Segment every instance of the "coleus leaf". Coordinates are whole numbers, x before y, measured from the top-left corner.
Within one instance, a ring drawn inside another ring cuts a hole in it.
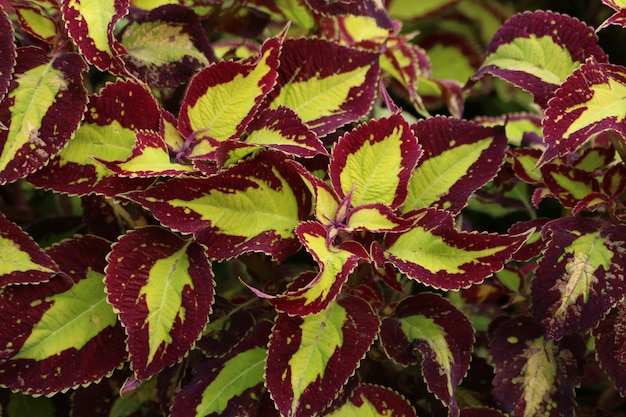
[[[447,300],[435,294],[423,293],[405,299],[398,304],[393,315],[384,319],[381,326],[381,342],[388,355],[397,362],[405,366],[418,363],[417,350],[423,355],[422,366],[423,377],[429,390],[448,407],[451,416],[458,416],[459,410],[454,393],[469,368],[474,337],[474,331],[468,319]]]
[[[502,269],[504,265],[526,240],[526,235],[515,236],[455,231],[450,213],[433,209],[425,209],[415,213],[413,226],[409,231],[401,233],[387,233],[385,240],[384,259],[409,277],[425,284],[442,289],[457,290],[481,282],[493,273]]]
[[[329,172],[333,188],[341,200],[349,196],[350,205],[354,207],[374,203],[380,203],[394,209],[398,208],[405,200],[407,193],[407,187],[412,171],[422,154],[422,150],[408,124],[400,114],[395,114],[387,118],[383,118],[361,125],[341,138],[333,149]]]
[[[276,152],[267,151],[259,154],[209,178],[175,178],[142,192],[129,193],[129,197],[148,209],[166,226],[185,233],[193,233],[199,242],[206,245],[209,256],[218,259],[232,258],[249,251],[260,251],[270,254],[277,260],[282,260],[297,250],[300,245],[294,233],[295,227],[302,221],[308,218],[312,210],[312,198],[309,190],[299,175],[295,162]]]
[[[205,68],[193,77],[186,91],[181,107],[178,122],[178,128],[187,139],[187,148],[182,150],[187,158],[206,159],[213,159],[215,151],[219,142],[240,137],[260,106],[262,101],[274,86],[277,76],[278,59],[283,35],[267,40],[263,45],[259,56],[254,62],[222,61]]]
[[[270,341],[266,369],[266,385],[277,407],[284,417],[307,417],[316,415],[329,405],[352,374],[376,337],[380,324],[378,318],[366,301],[353,296],[344,296],[331,303],[324,311],[303,317],[293,316],[283,313],[278,314]]]
[[[613,24],[623,26],[621,27],[626,27],[626,5],[623,1],[619,0],[602,0],[602,3],[608,6],[613,9],[615,13],[605,20],[595,31],[598,31],[609,25]]]
[[[125,74],[124,64],[118,55],[126,53],[125,49],[116,39],[113,32],[115,25],[127,14],[129,6],[129,0],[61,0],[61,9],[68,33],[87,61],[102,71],[106,71],[116,74]]]
[[[131,366],[138,378],[145,379],[167,367],[176,363],[185,356],[199,337],[208,320],[214,293],[211,265],[202,247],[192,240],[186,240],[161,227],[149,226],[128,233],[120,238],[111,251],[105,280],[109,301],[116,311],[127,332]]]
[[[543,229],[544,237],[550,240],[531,284],[534,319],[545,328],[547,340],[558,340],[567,334],[578,333],[594,328],[609,310],[621,299],[626,288],[623,278],[626,267],[626,259],[621,248],[626,244],[626,226],[616,226],[602,227],[592,219],[569,217],[550,221]]]
[[[250,334],[225,357],[216,359],[212,358],[204,360],[194,367],[194,375],[189,383],[177,394],[171,411],[173,415],[184,417],[210,417],[235,416],[264,417],[259,408],[264,390],[264,380],[268,338],[271,331],[272,324],[267,321],[261,321]]]
[[[471,194],[484,185],[495,176],[504,161],[507,140],[501,127],[487,127],[479,126],[471,122],[452,118],[436,117],[422,120],[412,126],[413,134],[419,138],[424,153],[411,177],[408,187],[408,196],[402,207],[404,213],[419,209],[430,207],[444,209],[455,215],[465,207]]]
[[[159,132],[161,114],[154,96],[142,85],[136,82],[119,80],[103,87],[99,94],[91,97],[85,117],[74,137],[60,153],[43,169],[30,176],[29,181],[38,186],[70,194],[85,195],[95,193],[111,196],[148,186],[153,180],[122,178],[95,160],[124,162],[130,158],[136,145],[136,134],[140,131]]]
[[[291,285],[286,293],[270,298],[270,302],[275,306],[278,311],[285,312],[291,315],[301,315],[316,314],[325,309],[336,298],[349,275],[355,268],[359,260],[368,258],[368,254],[362,246],[355,242],[345,242],[337,247],[330,245],[326,228],[317,222],[306,222],[300,224],[295,231],[299,239],[309,253],[313,256],[319,267],[319,272],[309,281],[301,285],[304,280],[302,276]],[[307,274],[306,279],[310,278],[312,274]]]
[[[63,272],[46,282],[35,285],[6,286],[0,294],[0,319],[3,324],[0,334],[0,385],[32,395],[46,395],[98,381],[123,363],[126,358],[124,333],[111,306],[107,303],[103,280],[106,263],[105,258],[110,248],[110,242],[91,236],[87,236],[65,241],[45,251]]]
[[[544,340],[542,329],[529,317],[523,316],[509,320],[499,325],[492,339],[491,354],[495,366],[494,395],[501,404],[504,411],[512,415],[527,417],[542,415],[548,417],[562,417],[574,415],[574,390],[580,383],[584,363],[585,345],[579,336],[569,336],[558,342]]]
[[[569,16],[546,11],[519,13],[506,21],[498,30],[488,47],[485,58],[480,69],[471,79],[475,81],[489,74],[499,77],[531,93],[536,103],[545,108],[549,100],[562,82],[590,56],[601,62],[607,62],[608,58],[599,45],[593,28],[576,19]]]
[[[137,177],[148,178],[163,176],[179,176],[197,171],[193,166],[180,164],[172,161],[166,144],[163,138],[156,132],[149,130],[141,130],[136,132],[135,137],[135,144],[129,157],[121,161],[107,161],[95,156],[91,157],[104,167],[120,176],[133,178]]]
[[[573,151],[596,134],[604,131],[611,130],[618,132],[622,137],[626,137],[626,124],[624,114],[625,103],[623,97],[626,92],[626,68],[618,65],[603,63],[591,57],[567,79],[556,92],[555,96],[549,103],[543,123],[543,129],[545,141],[548,146],[542,157],[540,162],[546,162]]]
[[[602,320],[597,327],[591,331],[595,339],[595,354],[602,368],[608,375],[622,395],[626,395],[626,373],[623,372],[626,365],[626,336],[624,324],[626,317],[626,305],[622,299]]]
[[[373,1],[362,0],[354,1],[338,1],[330,2],[322,0],[305,0],[314,12],[324,15],[343,15],[366,16],[374,19],[379,27],[391,30],[394,26],[387,13],[384,2],[379,0]]]
[[[562,203],[564,207],[571,208],[576,207],[579,202],[591,194],[600,192],[600,184],[592,173],[574,167],[568,164],[553,162],[544,165],[540,168],[542,180],[550,192]]]
[[[82,74],[87,66],[78,54],[70,53],[51,59],[43,49],[32,47],[18,48],[16,65],[8,94],[0,104],[0,124],[7,128],[0,129],[0,184],[13,181],[37,170],[49,162],[50,157],[58,153],[72,137],[82,118],[87,99],[82,83]]]
[[[323,39],[289,39],[284,42],[280,58],[279,75],[276,87],[269,94],[270,108],[277,108],[282,105],[292,109],[319,137],[327,134],[348,123],[355,121],[370,110],[376,91],[379,73],[378,54],[347,47]]]
[[[7,219],[4,214],[0,213],[0,287],[4,287],[8,285],[17,284],[37,283],[50,280],[54,274],[59,272],[58,266],[21,228]]]
[[[37,2],[32,1],[22,4],[15,2],[12,6],[23,30],[29,34],[49,44],[53,44],[56,39],[62,34],[58,22],[55,18],[54,14],[60,12],[58,4],[51,1],[41,1]]]
[[[144,13],[134,13],[131,22],[125,27],[121,37],[121,43],[126,49],[128,53],[119,56],[125,63],[127,69],[149,85],[158,87],[173,88],[190,79],[194,72],[208,65],[213,58],[213,54],[207,36],[202,27],[199,17],[190,8],[170,3]]]
[[[16,49],[13,36],[14,32],[12,24],[7,14],[4,9],[0,6],[0,33],[4,34],[0,38],[0,54],[3,58],[0,62],[0,102],[3,98],[9,88],[12,75],[15,66],[16,54]]]
[[[408,401],[398,394],[388,388],[376,385],[368,384],[362,384],[357,387],[348,401],[342,406],[330,413],[322,414],[327,417],[357,416],[362,417],[416,417],[415,411]]]

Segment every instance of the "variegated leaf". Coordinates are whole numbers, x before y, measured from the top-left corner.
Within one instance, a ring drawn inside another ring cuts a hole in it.
[[[280,313],[277,318],[270,341],[266,369],[266,384],[279,411],[286,417],[308,417],[316,415],[329,405],[354,371],[374,340],[379,328],[379,320],[367,302],[354,296],[345,296],[333,302],[323,311],[303,317]]]
[[[619,25],[626,28],[626,4],[621,0],[602,0],[602,4],[603,3],[613,9],[615,13],[605,20],[595,31],[599,31],[609,25]]]
[[[568,217],[550,221],[543,229],[544,237],[550,240],[532,282],[532,299],[534,319],[543,326],[548,340],[558,340],[568,334],[581,333],[595,327],[606,313],[622,298],[626,288],[624,276],[626,267],[626,258],[622,249],[626,243],[626,226],[603,227],[592,219]]]
[[[495,331],[492,342],[491,353],[495,367],[494,388],[494,395],[501,405],[503,410],[512,416],[521,417],[534,417],[540,415],[547,417],[564,417],[574,415],[574,390],[580,383],[584,362],[585,347],[580,336],[569,336],[558,342],[544,340],[542,329],[530,317],[522,316],[503,322]]]
[[[128,53],[119,56],[125,63],[127,69],[149,85],[159,87],[175,87],[189,80],[196,71],[208,65],[213,58],[212,50],[198,16],[189,8],[174,4],[159,7],[144,13],[135,13],[131,22],[125,27],[121,37],[121,42]]]
[[[603,63],[591,57],[565,81],[557,91],[554,99],[550,101],[543,123],[543,130],[547,147],[540,162],[546,162],[571,152],[600,132],[611,130],[618,132],[622,137],[626,137],[626,103],[623,98],[626,93],[626,68],[622,66]]]
[[[37,2],[33,1],[13,4],[14,11],[18,18],[22,29],[29,34],[49,44],[53,44],[56,39],[60,36],[62,32],[59,27],[59,23],[54,15],[60,12],[58,4],[53,1],[46,0]]]
[[[111,252],[105,280],[109,302],[119,313],[119,317],[127,332],[131,366],[138,378],[145,379],[167,367],[176,363],[187,354],[200,335],[208,320],[214,293],[211,265],[202,247],[194,241],[182,239],[166,229],[155,226],[148,226],[131,232],[121,237]]]
[[[447,300],[435,294],[423,293],[407,298],[399,303],[393,316],[384,319],[381,328],[381,342],[388,355],[397,362],[405,366],[418,363],[417,350],[423,355],[422,366],[423,377],[429,390],[448,407],[450,417],[459,415],[459,407],[453,394],[468,370],[474,341],[474,332],[469,320]]]
[[[513,236],[482,233],[460,232],[454,229],[452,216],[447,212],[426,208],[415,215],[412,229],[403,233],[388,233],[385,239],[385,259],[409,277],[427,285],[442,289],[457,290],[481,282],[495,272],[499,271],[526,239],[524,235]]]
[[[395,27],[387,14],[385,2],[381,0],[370,1],[364,0],[346,2],[342,1],[330,2],[322,0],[305,0],[314,12],[326,15],[340,15],[365,16],[374,19],[378,27],[390,30]]]
[[[379,203],[395,209],[404,202],[411,173],[422,154],[422,150],[408,124],[400,114],[395,114],[387,118],[371,121],[358,127],[340,139],[333,150],[329,171],[331,182],[340,199],[349,196],[349,202],[352,207],[375,203]]]
[[[95,382],[114,371],[126,358],[123,330],[111,306],[107,303],[103,280],[106,263],[105,257],[111,248],[109,242],[99,238],[88,236],[63,242],[47,250],[47,254],[63,272],[46,282],[35,285],[6,286],[0,294],[0,321],[4,324],[0,330],[0,385],[32,395],[53,394],[70,388]]]
[[[278,59],[283,36],[269,39],[264,43],[258,58],[254,62],[221,61],[206,68],[195,75],[187,89],[181,107],[178,122],[179,131],[187,138],[187,148],[183,150],[185,157],[193,159],[213,159],[219,142],[240,137],[259,108],[264,98],[274,86],[277,76]]]
[[[8,285],[17,284],[37,283],[50,280],[55,273],[59,272],[58,266],[40,247],[32,238],[19,227],[7,219],[4,214],[0,213],[0,287],[4,287]]]
[[[294,166],[295,162],[276,152],[264,152],[253,158],[242,162],[209,178],[176,178],[158,185],[144,192],[130,193],[129,197],[146,207],[166,226],[185,233],[193,233],[201,244],[206,245],[209,256],[218,259],[227,259],[249,251],[260,251],[270,254],[276,259],[281,260],[296,251],[300,245],[294,233],[295,227],[309,216],[312,210],[312,196]]]
[[[319,39],[286,39],[280,57],[279,76],[276,86],[269,95],[270,107],[275,109],[282,105],[291,109],[319,136],[330,133],[347,123],[355,121],[370,110],[378,82],[379,67],[377,54],[339,45],[330,41]]]
[[[408,196],[402,207],[404,213],[428,207],[439,208],[455,214],[465,207],[470,196],[495,176],[504,161],[507,140],[501,127],[482,127],[471,122],[452,118],[435,117],[423,120],[412,126],[413,133],[418,137],[424,153],[412,175],[408,188]]]
[[[43,49],[32,47],[18,48],[17,60],[9,92],[0,104],[0,125],[4,126],[0,131],[0,184],[13,181],[23,177],[41,168],[68,143],[81,121],[87,99],[82,83],[82,74],[87,66],[78,54],[70,53],[51,59]]]
[[[545,108],[549,100],[561,83],[589,57],[593,57],[601,62],[607,62],[607,56],[599,45],[593,28],[578,20],[569,16],[547,11],[518,13],[502,25],[493,38],[487,50],[486,56],[479,71],[471,78],[475,81],[488,74],[501,78],[533,94],[535,102]]]
[[[0,100],[1,102],[9,88],[12,75],[15,66],[16,54],[16,49],[14,41],[14,32],[12,24],[7,14],[4,9],[0,6],[0,33],[4,34],[0,38],[0,54],[3,58],[0,62]]]
[[[132,157],[136,142],[136,134],[140,131],[159,132],[161,112],[154,96],[143,86],[136,82],[119,80],[103,87],[99,95],[90,97],[88,108],[83,121],[75,136],[62,151],[43,169],[30,176],[28,180],[38,186],[70,194],[85,195],[95,193],[111,196],[149,186],[152,180],[122,178],[95,160],[124,162]]]
[[[245,339],[223,358],[210,358],[203,361],[194,368],[194,375],[190,382],[176,395],[171,414],[182,417],[234,417],[238,416],[255,417],[266,417],[260,411],[261,403],[265,389],[263,384],[264,380],[268,338],[271,331],[272,324],[267,321],[261,321]]]
[[[595,339],[595,354],[602,368],[613,382],[621,395],[626,395],[626,374],[623,369],[626,369],[626,328],[624,324],[626,321],[626,305],[623,300],[601,320],[599,324],[592,332]]]
[[[78,47],[85,58],[98,69],[116,74],[125,74],[124,62],[119,58],[119,54],[127,53],[125,49],[116,39],[113,32],[116,24],[127,14],[129,6],[129,0],[61,0],[61,10],[69,35]]]
[[[416,417],[415,411],[409,402],[399,394],[387,388],[381,386],[369,384],[361,384],[353,393],[349,400],[343,405],[337,409],[324,415],[326,417],[343,417],[348,416],[371,417]]]
[[[292,284],[286,293],[269,299],[278,311],[285,312],[291,315],[301,315],[316,314],[325,309],[336,298],[344,284],[360,259],[367,259],[368,255],[364,248],[355,242],[346,242],[338,247],[329,246],[326,228],[317,222],[307,222],[299,225],[296,229],[296,234],[304,246],[317,262],[319,267],[317,275],[307,274],[306,278],[314,277],[308,282],[303,282],[303,277]]]

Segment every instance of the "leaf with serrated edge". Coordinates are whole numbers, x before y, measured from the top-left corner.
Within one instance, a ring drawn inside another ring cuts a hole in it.
[[[558,340],[568,334],[581,333],[594,328],[609,310],[622,298],[626,288],[624,277],[626,266],[626,258],[622,249],[626,243],[626,226],[615,226],[603,227],[591,219],[569,217],[550,221],[543,229],[543,237],[550,240],[531,284],[531,290],[534,318],[544,327],[548,340]]]
[[[329,133],[347,123],[355,121],[370,110],[375,94],[378,80],[379,67],[377,54],[341,46],[330,41],[319,39],[290,39],[285,41],[281,52],[278,83],[270,95],[270,108],[277,108],[282,105],[292,109],[319,137]]]
[[[85,118],[73,138],[64,149],[43,168],[29,177],[29,181],[38,186],[72,194],[83,195],[98,193],[111,196],[128,191],[147,187],[153,180],[147,179],[138,179],[122,178],[99,163],[94,158],[106,161],[124,161],[131,156],[136,145],[136,132],[143,131],[159,132],[161,113],[155,98],[146,87],[136,82],[118,80],[113,83],[105,85],[98,95],[90,97]]]
[[[544,341],[542,329],[529,317],[523,316],[508,320],[497,327],[492,340],[491,353],[495,367],[495,375],[493,383],[495,397],[501,404],[504,411],[516,416],[525,417],[534,417],[540,415],[547,417],[555,417],[570,416],[574,414],[574,388],[580,384],[584,361],[585,347],[580,336],[569,336],[558,342],[550,342]]]
[[[416,417],[415,411],[409,402],[397,393],[387,388],[380,386],[368,384],[362,384],[353,393],[349,401],[335,411],[324,415],[326,417],[345,417],[349,416],[368,417]]]
[[[400,206],[406,197],[410,175],[422,153],[421,148],[406,121],[399,113],[389,117],[371,121],[358,127],[340,139],[333,150],[329,171],[333,187],[341,199],[350,194],[352,207],[374,203],[381,203],[394,209]]]
[[[152,86],[173,88],[184,82],[188,81],[195,72],[209,64],[209,60],[213,58],[212,50],[199,18],[190,8],[179,5],[171,4],[162,6],[141,14],[135,13],[135,18],[125,27],[121,38],[121,42],[127,50],[129,54],[119,56],[125,63],[128,70],[135,74],[143,81]]]
[[[593,28],[572,17],[548,11],[525,12],[515,15],[499,28],[488,48],[485,59],[479,71],[471,79],[475,81],[488,74],[497,76],[533,94],[535,102],[544,108],[559,85],[589,57],[594,57],[602,62],[607,62],[608,58],[598,44],[598,40]]]
[[[35,47],[19,48],[15,70],[9,92],[0,105],[0,124],[7,128],[0,129],[0,184],[13,181],[41,168],[70,141],[82,118],[87,98],[82,83],[82,73],[87,68],[79,54],[69,53],[50,60],[46,51]]]
[[[516,236],[460,232],[454,229],[451,215],[443,211],[427,209],[418,212],[415,216],[413,228],[407,232],[387,234],[385,241],[385,258],[407,276],[425,284],[442,289],[460,289],[481,282],[493,273],[499,271],[526,239],[524,235]]]
[[[23,30],[29,34],[49,44],[53,44],[61,33],[57,20],[51,14],[55,12],[59,13],[58,5],[54,4],[49,10],[46,10],[46,6],[38,4],[34,2],[30,2],[26,4],[13,4],[13,7]]]
[[[451,415],[458,415],[458,406],[454,396],[454,392],[469,368],[474,337],[473,329],[468,319],[447,300],[435,294],[423,293],[408,298],[399,303],[393,316],[384,319],[381,328],[381,342],[388,355],[400,364],[407,366],[418,362],[416,350],[420,351],[423,356],[422,367],[423,377],[430,391],[449,408]]]
[[[191,139],[189,149],[185,150],[185,156],[191,158],[212,159],[217,146],[215,142],[238,138],[243,132],[260,106],[262,101],[274,86],[277,76],[278,59],[282,38],[269,38],[263,45],[258,60],[251,62],[223,61],[205,68],[194,76],[187,89],[181,105],[178,126],[181,133]]]
[[[0,321],[4,324],[0,330],[0,385],[32,395],[46,395],[98,381],[123,363],[127,356],[124,340],[124,332],[111,306],[107,303],[103,280],[106,263],[105,257],[110,249],[110,243],[104,239],[88,236],[65,241],[45,251],[64,273],[46,282],[35,285],[5,287],[0,294]]]
[[[115,38],[113,31],[117,22],[127,14],[130,0],[61,0],[61,10],[69,35],[76,44],[85,58],[98,69],[116,74],[124,74],[125,70],[123,62],[119,59],[119,54],[126,53],[125,49]]]
[[[257,155],[211,177],[202,179],[176,178],[142,192],[130,193],[129,197],[149,209],[164,225],[185,233],[194,233],[199,242],[206,245],[208,255],[219,260],[237,256],[248,251],[263,251],[278,259],[283,259],[301,247],[292,230],[312,213],[312,197],[309,190],[294,167],[295,163],[280,153],[268,151]]]
[[[270,342],[266,368],[266,384],[279,411],[286,417],[309,417],[317,414],[329,405],[358,366],[359,362],[368,350],[379,330],[379,320],[367,302],[354,296],[345,296],[330,304],[326,310],[305,317],[293,316],[281,313],[277,317]]]
[[[194,367],[194,375],[189,384],[184,387],[175,397],[171,414],[182,417],[212,417],[241,415],[256,416],[255,410],[259,407],[259,403],[262,397],[268,337],[271,332],[271,323],[267,321],[261,321],[245,339],[223,358],[212,358],[206,359]]]
[[[303,287],[294,289],[290,288],[286,293],[274,297],[269,300],[279,311],[294,315],[302,315],[315,314],[327,308],[329,304],[336,298],[349,275],[356,266],[359,259],[367,259],[367,253],[364,248],[355,242],[347,242],[337,247],[328,247],[328,241],[326,228],[317,222],[307,222],[299,225],[296,229],[296,234],[309,253],[313,256],[319,266],[319,271],[313,280]]]
[[[595,354],[602,368],[613,382],[622,396],[626,395],[626,374],[624,370],[626,366],[626,328],[624,324],[626,321],[626,305],[623,300],[601,320],[599,324],[592,332],[595,339]]]
[[[164,228],[149,226],[131,232],[121,237],[114,246],[108,258],[109,262],[105,281],[107,286],[108,300],[119,313],[120,320],[126,329],[131,365],[138,378],[144,379],[177,362],[186,355],[200,335],[207,322],[214,294],[211,265],[201,246],[191,240],[184,240]]]
[[[0,213],[0,287],[4,287],[8,285],[17,284],[36,283],[49,280],[53,275],[59,271],[56,264],[41,248],[33,239],[19,227],[7,219],[4,214]]]
[[[0,33],[2,34],[0,37],[0,54],[3,58],[0,61],[0,102],[8,90],[15,65],[16,53],[16,49],[14,41],[14,32],[12,24],[7,14],[4,9],[0,6]]]
[[[609,25],[619,25],[626,28],[626,5],[623,1],[619,0],[602,0],[602,3],[612,8],[616,12],[605,20],[595,31],[599,31]]]
[[[545,141],[548,146],[541,159],[540,164],[573,151],[592,137],[600,132],[611,130],[618,132],[624,137],[626,136],[626,103],[624,99],[626,92],[626,68],[621,66],[603,63],[591,57],[569,77],[556,92],[555,96],[549,103],[543,123],[543,129]]]
[[[507,143],[502,127],[482,127],[468,121],[449,118],[436,117],[423,120],[412,126],[413,133],[419,138],[424,154],[413,173],[408,188],[408,196],[401,210],[406,213],[418,209],[430,207],[444,209],[452,213],[458,213],[466,204],[472,193],[484,185],[495,176],[503,162]]]

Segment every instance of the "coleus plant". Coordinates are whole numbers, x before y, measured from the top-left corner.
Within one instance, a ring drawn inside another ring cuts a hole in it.
[[[614,392],[626,396],[625,304],[626,228],[624,155],[626,68],[610,62],[595,33],[611,25],[623,26],[626,2],[602,0],[589,22],[556,11],[512,11],[494,0],[368,1],[261,0],[255,1],[61,0],[0,2],[0,195],[0,412],[8,416],[407,416],[524,416],[621,415],[604,400]]]

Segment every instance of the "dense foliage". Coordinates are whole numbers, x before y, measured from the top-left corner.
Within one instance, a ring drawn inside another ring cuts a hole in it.
[[[331,2],[314,0],[3,0],[0,19],[0,416],[153,416],[451,416],[626,416],[620,395],[626,395],[626,164],[626,68],[619,63],[626,4],[623,0],[552,3],[485,0],[365,0]]]

